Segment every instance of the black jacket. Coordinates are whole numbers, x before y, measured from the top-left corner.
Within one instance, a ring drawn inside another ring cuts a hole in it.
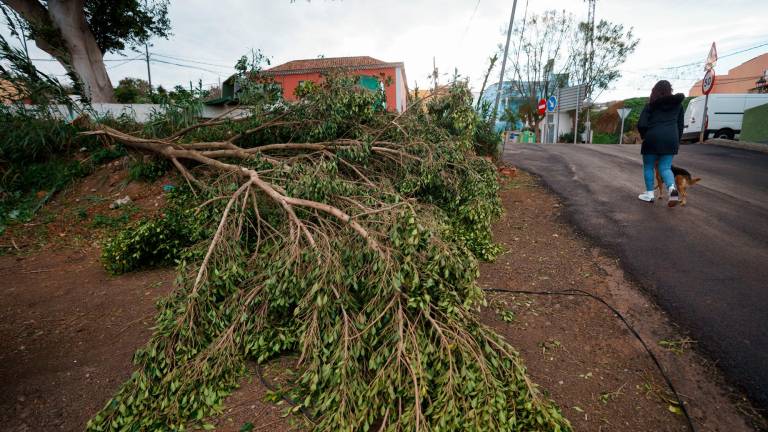
[[[643,140],[641,154],[658,154],[662,155],[677,154],[684,127],[684,113],[682,105],[685,96],[681,93],[661,98],[652,103],[645,106],[641,114],[637,128]]]

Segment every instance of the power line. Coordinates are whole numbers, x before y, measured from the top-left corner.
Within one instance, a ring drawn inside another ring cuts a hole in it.
[[[215,71],[195,66],[171,62],[166,61],[157,59],[151,59],[151,63],[152,62],[167,64],[192,69],[199,70],[207,72],[214,74],[218,74],[216,75],[223,73],[220,71]]]
[[[476,14],[481,0],[477,0],[477,2],[471,15],[460,41],[460,45],[464,40],[468,32]]]
[[[178,57],[170,56],[154,52],[153,51],[152,55],[159,57],[180,61],[185,62],[205,65],[210,66],[219,67],[229,69],[233,69],[232,65],[227,66],[219,64],[211,63],[195,60]]]
[[[131,62],[139,60],[142,58],[142,55],[139,55],[135,57],[127,60],[126,60],[119,64],[108,67],[109,70],[115,69],[124,65]]]
[[[768,42],[765,42],[758,45],[727,54],[728,55],[717,56],[721,59],[726,58],[733,56],[756,49],[768,46]],[[659,68],[661,70],[665,70],[678,69],[682,68],[695,66],[700,65],[704,63],[703,61],[697,61],[699,62],[694,62],[682,65],[676,66],[667,67]]]

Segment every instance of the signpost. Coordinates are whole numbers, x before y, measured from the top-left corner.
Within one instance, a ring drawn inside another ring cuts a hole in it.
[[[714,69],[709,69],[706,73],[704,78],[702,81],[702,91],[705,95],[705,102],[704,106],[700,136],[699,142],[704,142],[705,139],[706,129],[708,125],[708,103],[709,95],[713,88],[715,83],[716,77]]]
[[[713,42],[706,61],[704,69],[706,73],[702,81],[702,92],[705,96],[705,102],[702,119],[700,137],[699,142],[704,142],[705,139],[706,129],[708,125],[708,101],[709,95],[714,86],[716,78],[714,67],[718,59],[718,56],[715,42]]]
[[[547,110],[547,111],[551,113],[554,112],[557,106],[557,98],[554,96],[550,96],[552,97],[549,97],[546,104]]]
[[[617,110],[618,113],[621,119],[620,141],[619,142],[620,145],[623,144],[624,124],[625,120],[628,116],[632,110],[631,108],[622,108]]]

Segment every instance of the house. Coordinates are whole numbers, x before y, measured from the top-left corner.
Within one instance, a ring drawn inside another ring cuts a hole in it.
[[[568,79],[567,75],[555,74],[551,74],[549,82],[543,81],[530,82],[522,81],[504,81],[500,87],[498,83],[489,84],[482,95],[482,103],[493,105],[500,88],[500,101],[496,115],[496,130],[514,130],[522,128],[526,126],[521,118],[516,119],[515,124],[509,124],[506,120],[504,115],[506,110],[517,113],[526,105],[531,103],[532,100],[535,104],[540,98],[545,98],[549,96],[543,93],[547,88],[552,92],[558,87],[558,83],[565,83]]]
[[[720,75],[716,76],[712,94],[740,94],[766,91],[766,81],[768,81],[768,52],[750,60],[730,70],[724,75]],[[693,97],[702,96],[701,81],[697,81],[690,90],[689,96]]]
[[[31,101],[27,96],[21,95],[18,88],[11,82],[6,80],[0,79],[0,104],[9,105],[18,102],[31,103]]]
[[[261,76],[270,78],[282,88],[283,98],[287,101],[297,101],[296,90],[302,82],[322,82],[324,74],[334,71],[340,71],[359,77],[359,85],[364,88],[372,90],[384,89],[386,110],[401,112],[407,108],[408,87],[403,62],[386,62],[367,56],[353,57],[323,58],[299,60],[292,61],[264,70]],[[209,104],[223,104],[236,101],[238,88],[233,76],[223,82],[221,97],[207,102]]]
[[[403,62],[392,63],[379,60],[366,56],[352,57],[322,58],[291,61],[271,68],[264,71],[264,75],[271,77],[282,87],[284,98],[288,101],[296,101],[295,90],[304,81],[321,82],[323,74],[334,70],[343,71],[355,76],[360,76],[360,86],[373,90],[383,87],[385,94],[386,110],[402,112],[407,108],[407,100],[408,88]]]

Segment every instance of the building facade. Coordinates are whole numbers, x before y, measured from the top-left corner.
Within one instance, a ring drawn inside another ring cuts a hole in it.
[[[768,52],[750,60],[730,70],[724,75],[718,75],[715,80],[715,84],[711,93],[716,94],[738,94],[758,92],[764,91],[768,77]],[[693,97],[702,96],[701,81],[697,81],[690,90],[689,96]]]
[[[360,86],[372,90],[382,88],[385,95],[386,110],[401,112],[407,110],[408,89],[406,76],[403,62],[390,63],[378,60],[371,57],[363,56],[358,57],[323,58],[291,61],[265,70],[263,74],[270,77],[282,87],[284,99],[288,101],[296,101],[296,88],[302,83],[308,81],[318,83],[322,82],[324,73],[336,70],[345,72],[360,77],[359,82]]]

